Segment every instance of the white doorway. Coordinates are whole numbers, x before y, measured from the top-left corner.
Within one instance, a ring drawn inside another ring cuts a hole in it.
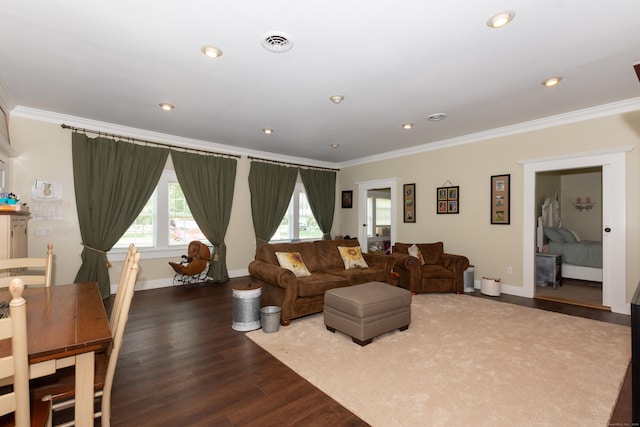
[[[566,157],[526,160],[521,162],[524,166],[524,170],[523,255],[523,296],[533,298],[535,290],[536,219],[537,219],[535,192],[536,173],[540,172],[598,166],[602,166],[602,212],[603,274],[602,284],[603,298],[602,304],[611,308],[611,312],[630,314],[630,309],[626,299],[626,209],[625,152],[631,149],[626,148],[603,152],[576,154],[572,157]]]
[[[371,216],[368,211],[369,204],[367,201],[369,196],[369,192],[378,189],[389,189],[391,203],[390,222],[390,228],[388,231],[388,236],[392,246],[396,240],[396,229],[395,225],[397,220],[397,186],[395,178],[381,179],[355,183],[358,185],[358,221],[359,226],[358,237],[362,251],[368,252],[369,228],[368,220]]]

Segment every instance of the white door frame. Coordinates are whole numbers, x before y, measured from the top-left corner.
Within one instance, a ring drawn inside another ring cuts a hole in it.
[[[602,229],[610,228],[610,232],[602,232],[603,252],[603,305],[610,306],[612,312],[630,314],[630,307],[626,300],[626,192],[625,153],[632,150],[631,146],[619,149],[575,154],[568,156],[529,160],[518,162],[524,165],[524,169],[523,256],[523,296],[533,298],[535,290],[535,261],[537,216],[535,194],[536,173],[546,171],[602,166]]]
[[[358,189],[358,239],[361,245],[361,250],[368,253],[367,236],[367,199],[369,190],[381,188],[391,188],[391,228],[390,233],[391,247],[395,244],[396,240],[397,198],[397,178],[385,178],[375,180],[356,182]]]

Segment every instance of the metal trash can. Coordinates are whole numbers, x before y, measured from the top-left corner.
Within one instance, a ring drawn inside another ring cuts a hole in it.
[[[469,293],[474,292],[474,265],[469,265],[469,266],[464,272],[464,292],[465,292]]]
[[[273,333],[279,331],[281,312],[281,307],[275,306],[265,306],[260,309],[261,320],[261,324],[263,332],[268,333]]]
[[[250,331],[260,328],[261,323],[260,318],[261,286],[254,284],[236,286],[232,289],[233,303],[233,318],[232,329],[239,331]]]

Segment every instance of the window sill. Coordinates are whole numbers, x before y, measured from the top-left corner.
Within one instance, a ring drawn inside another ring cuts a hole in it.
[[[138,250],[141,255],[141,259],[151,259],[174,258],[181,258],[181,256],[187,254],[187,245],[182,246],[162,249],[158,248],[139,248]],[[129,249],[119,248],[109,251],[107,255],[110,261],[120,262],[125,260],[128,250]]]

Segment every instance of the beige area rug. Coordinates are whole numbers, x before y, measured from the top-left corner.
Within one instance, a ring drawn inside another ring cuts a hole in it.
[[[344,334],[326,331],[321,313],[293,321],[291,325],[269,335],[259,330],[247,333],[248,337],[303,377],[372,426],[606,426],[616,401],[630,358],[630,328],[466,295],[433,295],[421,294],[413,297],[411,326],[405,332],[394,331],[374,339],[370,346],[360,347]]]

